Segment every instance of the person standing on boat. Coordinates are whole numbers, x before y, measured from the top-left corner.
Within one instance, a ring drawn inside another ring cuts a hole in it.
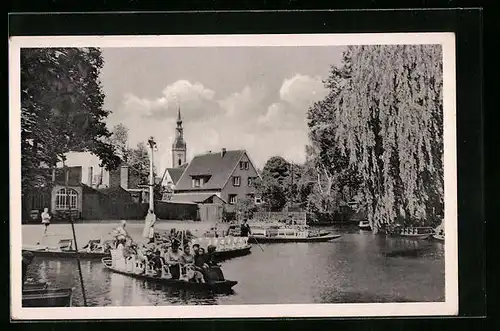
[[[247,223],[247,219],[243,219],[243,221],[240,227],[240,236],[243,237],[248,237],[250,233],[251,235],[251,230],[249,224]]]
[[[121,242],[124,246],[128,238],[130,238],[130,237],[127,230],[126,229],[126,224],[127,224],[125,220],[122,220],[119,227],[115,229],[115,234],[116,248]]]
[[[149,209],[148,213],[146,216],[144,228],[143,232],[143,236],[147,242],[148,243],[153,243],[154,241],[154,225],[156,221],[156,216],[153,211],[152,209]]]

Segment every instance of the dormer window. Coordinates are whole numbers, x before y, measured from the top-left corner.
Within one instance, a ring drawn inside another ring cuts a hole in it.
[[[241,184],[241,177],[237,176],[233,176],[232,178],[233,186],[240,186]]]
[[[201,187],[201,179],[199,178],[193,178],[193,187]]]

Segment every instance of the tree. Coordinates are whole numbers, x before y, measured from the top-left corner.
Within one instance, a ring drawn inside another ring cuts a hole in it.
[[[67,153],[73,151],[89,151],[100,158],[102,166],[109,170],[119,166],[119,158],[115,155],[112,145],[106,142],[110,135],[104,122],[110,112],[103,109],[104,97],[98,76],[103,64],[100,50],[95,48],[29,48],[21,50],[21,146],[22,186],[23,192],[32,188],[49,185],[50,181],[41,168],[42,164],[54,168],[58,161],[64,161]]]
[[[289,164],[283,157],[276,156],[269,159],[262,170],[261,177],[263,180],[256,182],[256,186],[257,192],[259,192],[266,207],[272,211],[281,211],[285,206],[288,200],[286,184],[290,175],[289,170]]]
[[[439,45],[387,45],[381,46],[350,46],[344,56],[343,65],[339,68],[333,67],[327,83],[331,91],[326,99],[315,105],[318,111],[309,111],[315,116],[310,120],[311,134],[319,149],[334,142],[333,158],[341,157],[344,169],[352,167],[360,177],[361,181],[359,188],[365,201],[369,219],[376,230],[385,223],[403,223],[415,225],[434,225],[440,221],[443,211],[443,138],[442,51]],[[328,169],[328,153],[320,153],[319,163]],[[328,112],[321,116],[319,110]]]
[[[110,143],[115,147],[116,152],[124,162],[127,162],[129,150],[128,145],[128,128],[124,125],[120,123],[113,127],[112,132],[110,139]]]

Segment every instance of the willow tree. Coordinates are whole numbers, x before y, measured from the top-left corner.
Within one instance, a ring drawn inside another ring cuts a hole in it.
[[[329,80],[331,86],[336,89],[334,97],[328,105],[335,136],[333,140],[334,144],[356,169],[362,180],[361,190],[370,221],[376,230],[384,224],[434,225],[440,221],[443,213],[443,140],[442,51],[439,45],[386,45],[380,46],[352,46],[348,48],[341,68],[333,68]]]

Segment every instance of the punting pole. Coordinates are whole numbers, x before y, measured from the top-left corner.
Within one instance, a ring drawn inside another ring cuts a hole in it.
[[[65,170],[65,181],[66,197],[66,201],[68,205],[68,209],[71,226],[72,227],[73,239],[75,245],[76,257],[79,274],[80,282],[82,293],[83,298],[84,306],[87,306],[86,294],[84,284],[80,261],[78,253],[78,248],[76,236],[75,228],[71,211],[71,203],[69,193],[69,175],[67,167],[63,160],[63,166]]]

